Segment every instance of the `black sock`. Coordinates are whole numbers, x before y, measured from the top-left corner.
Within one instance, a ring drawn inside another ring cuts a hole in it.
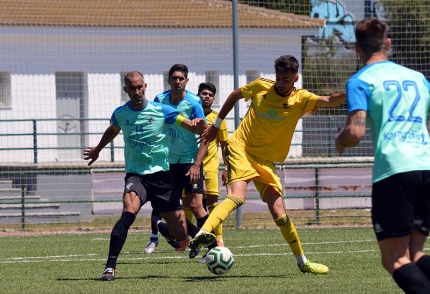
[[[161,234],[162,235],[165,237],[170,237],[174,238],[170,235],[168,226],[167,224],[163,222],[159,222],[158,225],[158,230]]]
[[[205,198],[202,199],[203,208],[204,208],[206,212],[208,212],[207,205],[207,199]]]
[[[416,264],[418,267],[423,273],[427,278],[430,282],[430,256],[428,255],[424,255],[418,260]]]
[[[193,238],[194,238],[199,231],[199,228],[198,228],[191,222],[187,219],[186,218],[187,230],[187,234]]]
[[[155,235],[158,234],[158,230],[157,223],[160,219],[161,221],[161,216],[157,215],[151,214],[151,233]]]
[[[398,285],[405,293],[410,294],[408,293],[415,294],[426,294],[430,293],[430,284],[426,277],[420,269],[413,262],[408,264],[404,265],[399,268],[395,270],[392,276],[395,281]]]
[[[197,227],[200,228],[204,225],[205,222],[208,218],[208,213],[207,215],[201,218],[198,218],[197,221]]]
[[[128,230],[135,220],[136,216],[132,213],[128,212],[123,212],[120,219],[117,222],[113,228],[111,234],[109,250],[108,259],[107,258],[106,268],[111,268],[115,269],[118,256],[119,255],[126,240],[127,236]]]

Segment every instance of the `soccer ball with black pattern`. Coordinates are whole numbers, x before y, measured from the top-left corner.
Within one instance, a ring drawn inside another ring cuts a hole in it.
[[[217,275],[222,275],[228,273],[234,264],[234,259],[233,255],[229,249],[225,247],[218,246],[211,249],[207,254],[205,258],[205,262],[207,267],[209,271]]]

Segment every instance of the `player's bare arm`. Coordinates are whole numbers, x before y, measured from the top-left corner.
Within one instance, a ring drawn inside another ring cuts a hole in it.
[[[342,93],[338,94],[333,94],[329,96],[319,96],[315,105],[317,108],[322,107],[336,107],[342,104],[346,101],[346,95],[345,93]]]
[[[220,143],[221,148],[222,152],[222,156],[224,165],[225,168],[227,166],[226,163],[224,152],[225,147],[226,145],[226,141],[219,141]],[[224,169],[221,176],[222,181],[222,185],[224,186],[226,185],[226,181],[227,171],[228,170]]]
[[[217,119],[214,124],[202,132],[200,139],[202,141],[206,140],[209,142],[215,139],[221,123],[239,100],[243,98],[244,98],[240,88],[238,88],[231,93],[226,100],[223,105],[219,112]]]
[[[353,147],[357,145],[365,134],[366,120],[366,112],[363,110],[357,110],[350,113],[347,118],[347,122],[346,126],[342,131],[341,128],[335,138],[336,148],[339,153],[343,153],[344,149],[348,147]]]
[[[201,141],[200,144],[199,149],[194,162],[190,169],[186,175],[186,176],[190,176],[190,184],[194,184],[198,182],[200,179],[200,168],[202,164],[204,158],[207,154],[208,150],[209,141]]]
[[[121,129],[120,127],[112,125],[110,125],[106,130],[103,135],[99,143],[96,147],[87,147],[87,148],[83,150],[84,160],[88,160],[91,159],[87,166],[89,166],[98,159],[100,151],[116,137],[119,133]]]

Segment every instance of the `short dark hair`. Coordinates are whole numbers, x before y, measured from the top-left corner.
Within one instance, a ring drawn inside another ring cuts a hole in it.
[[[186,79],[188,75],[188,69],[186,65],[182,64],[175,64],[170,68],[169,73],[169,80],[170,78],[174,72],[178,71],[183,73]]]
[[[298,72],[299,67],[299,63],[297,59],[294,56],[290,55],[284,55],[279,57],[279,58],[275,60],[274,67],[276,72],[290,73],[297,74]]]
[[[141,72],[137,71],[131,71],[133,72],[129,72],[125,75],[124,80],[124,85],[127,85],[127,82],[131,80],[132,78],[136,78],[135,77],[140,75],[143,79],[143,74]]]
[[[212,92],[213,92],[213,93],[215,97],[216,92],[216,88],[215,85],[209,82],[204,82],[206,83],[201,83],[198,88],[198,94],[199,96],[201,92],[206,89]]]
[[[366,54],[372,54],[384,50],[387,37],[387,27],[386,23],[376,18],[366,18],[361,21],[356,25],[355,32],[356,41],[360,49]]]

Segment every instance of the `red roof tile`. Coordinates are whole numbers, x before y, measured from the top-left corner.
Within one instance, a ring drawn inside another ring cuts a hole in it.
[[[228,1],[210,0],[66,0],[0,0],[0,25],[21,26],[66,26],[131,27],[176,28],[228,28],[232,26],[232,3]],[[261,8],[238,4],[238,24],[240,28],[316,28],[325,24],[323,20]]]

